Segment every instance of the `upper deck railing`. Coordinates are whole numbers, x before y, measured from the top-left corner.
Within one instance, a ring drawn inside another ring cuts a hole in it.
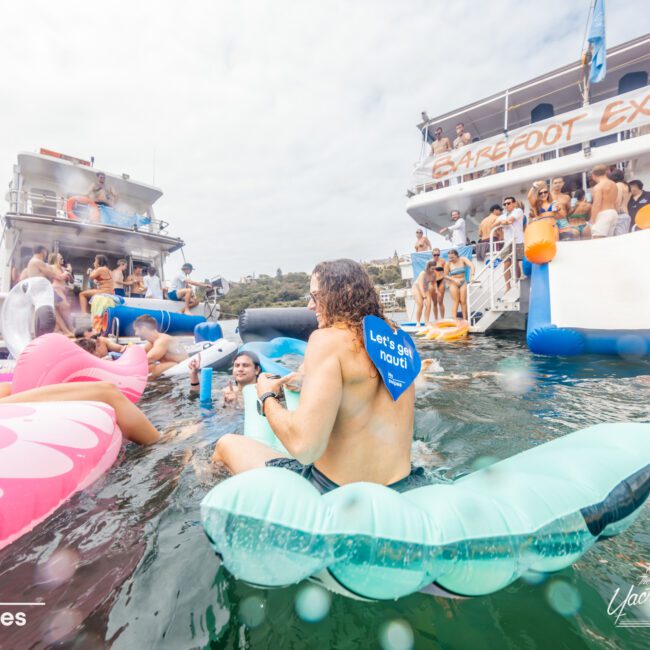
[[[84,204],[79,201],[80,197],[64,197],[52,191],[34,190],[10,190],[9,195],[10,213],[62,221],[105,225],[126,230],[169,236],[167,230],[169,223],[149,216],[132,213],[125,213],[102,206]]]
[[[646,86],[624,94],[509,131],[448,151],[427,157],[416,164],[409,190],[409,196],[442,188],[454,183],[467,182],[472,180],[580,152],[588,153],[591,148],[650,134],[650,87]]]

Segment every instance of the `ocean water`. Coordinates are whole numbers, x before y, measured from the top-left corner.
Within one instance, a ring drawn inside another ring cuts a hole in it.
[[[492,596],[452,601],[418,593],[395,602],[367,603],[323,592],[307,583],[276,590],[257,589],[233,579],[212,553],[199,521],[199,503],[208,490],[226,475],[208,462],[215,442],[224,433],[243,430],[242,412],[202,407],[183,379],[160,382],[148,388],[141,405],[155,424],[165,432],[165,441],[151,448],[126,447],[111,471],[27,535],[0,553],[0,601],[42,601],[44,606],[28,608],[26,626],[0,627],[0,648],[259,648],[387,648],[650,648],[650,628],[628,625],[650,620],[650,605],[628,605],[621,619],[607,613],[611,601],[618,605],[632,586],[639,594],[650,587],[644,583],[646,564],[650,564],[650,518],[647,506],[628,532],[594,546],[577,564],[534,584],[522,579]],[[576,360],[536,358],[529,354],[520,335],[476,337],[455,344],[417,343],[423,357],[437,360],[429,379],[419,388],[416,406],[414,458],[446,480],[587,425],[615,421],[648,422],[650,414],[650,360],[592,357]],[[215,375],[216,388],[226,385],[228,374]]]

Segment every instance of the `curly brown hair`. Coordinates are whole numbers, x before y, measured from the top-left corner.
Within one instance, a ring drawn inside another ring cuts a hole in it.
[[[353,330],[359,339],[363,341],[363,317],[373,315],[383,319],[384,315],[378,294],[368,274],[360,264],[350,259],[339,259],[319,263],[314,269],[313,273],[317,276],[319,285],[318,297],[318,304],[326,327],[340,325],[346,326]]]

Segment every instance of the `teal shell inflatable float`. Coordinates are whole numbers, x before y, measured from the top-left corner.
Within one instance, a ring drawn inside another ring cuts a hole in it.
[[[201,502],[202,524],[213,547],[233,576],[257,586],[274,587],[289,585],[311,577],[346,595],[371,600],[394,599],[422,590],[450,596],[476,596],[492,593],[512,583],[526,572],[554,572],[569,566],[599,540],[621,533],[637,518],[650,491],[650,424],[615,423],[593,426],[547,442],[448,484],[434,484],[401,493],[371,482],[349,484],[322,495],[303,477],[288,470],[273,467],[257,469],[229,478],[212,489]],[[269,444],[286,454],[265,421],[255,411],[254,386],[245,391],[245,433]],[[274,351],[273,342],[256,351],[268,359],[281,355],[282,344]],[[297,395],[288,396],[288,406],[297,404]]]

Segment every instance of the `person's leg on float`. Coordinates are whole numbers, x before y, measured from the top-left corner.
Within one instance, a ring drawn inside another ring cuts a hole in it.
[[[238,434],[226,434],[217,441],[212,458],[212,463],[221,462],[234,474],[265,466],[266,462],[273,459],[284,457],[278,451],[260,442]]]
[[[75,382],[66,384],[57,384],[35,388],[0,399],[0,404],[11,403],[66,401],[93,401],[105,403],[114,409],[117,423],[125,438],[140,444],[150,444],[159,441],[160,434],[142,412],[122,394],[116,386],[108,382]]]

